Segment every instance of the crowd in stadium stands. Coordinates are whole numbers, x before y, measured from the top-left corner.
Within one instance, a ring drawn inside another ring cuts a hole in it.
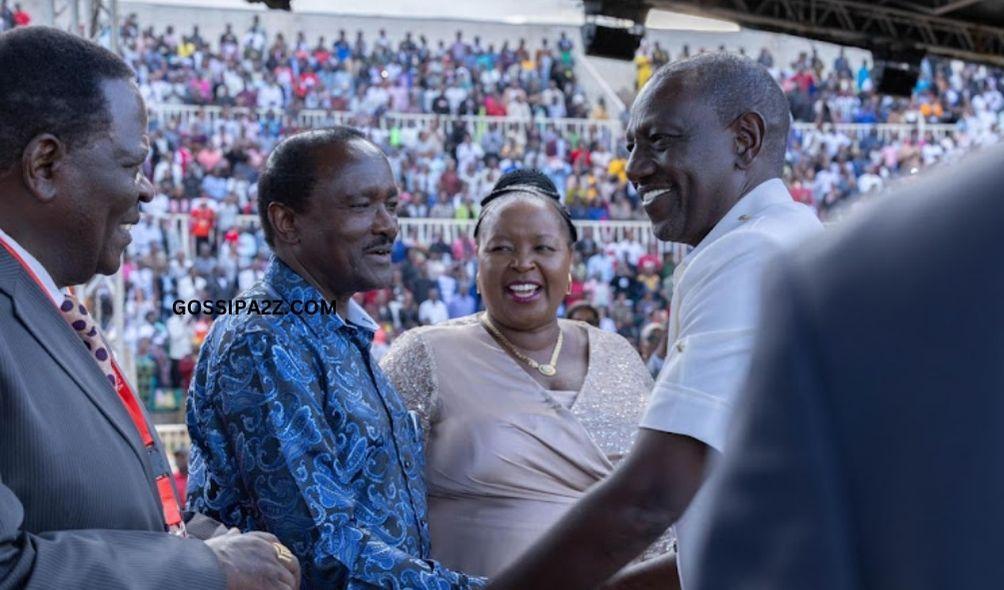
[[[478,213],[478,202],[502,173],[521,166],[541,169],[555,182],[576,220],[646,220],[626,175],[627,154],[622,137],[610,142],[559,131],[560,126],[455,123],[376,125],[380,115],[391,112],[515,116],[538,121],[565,117],[608,119],[603,100],[589,101],[576,80],[572,41],[565,36],[531,49],[521,40],[493,46],[459,32],[452,41],[430,40],[419,34],[392,40],[381,30],[373,40],[361,32],[309,43],[301,33],[289,42],[278,32],[270,36],[256,16],[247,31],[236,31],[229,25],[215,44],[203,39],[197,28],[189,32],[142,30],[133,15],[120,27],[124,56],[135,69],[147,102],[223,106],[223,114],[214,118],[205,113],[188,119],[151,117],[152,152],[146,172],[158,189],[134,235],[123,270],[127,288],[125,340],[135,355],[139,387],[150,404],[156,390],[169,392],[185,389],[210,316],[174,313],[174,300],[230,299],[260,277],[269,255],[257,223],[243,224],[241,214],[255,215],[255,185],[261,164],[275,143],[299,129],[296,114],[301,108],[350,112],[354,123],[386,151],[401,189],[400,217],[472,220]],[[910,100],[875,95],[867,64],[852,65],[842,52],[828,69],[813,51],[782,65],[764,48],[755,58],[771,71],[789,97],[795,120],[818,123],[810,129],[791,132],[784,179],[795,198],[812,206],[826,219],[839,204],[998,139],[1004,108],[998,71],[955,61],[925,59],[920,80]],[[627,336],[645,357],[659,341],[671,292],[672,257],[647,250],[637,236],[610,244],[586,231],[577,247],[569,306],[583,300],[596,308],[598,324]],[[473,242],[467,237],[448,242],[439,237],[422,244],[404,234],[394,250],[399,274],[392,288],[360,297],[369,313],[383,325],[373,348],[378,357],[402,330],[473,312],[480,305],[473,287]],[[829,123],[918,123],[954,123],[950,132],[843,133]],[[643,45],[635,61],[638,85],[644,84],[658,66],[689,53],[686,45],[674,56],[657,43]],[[162,215],[186,212],[191,246]],[[2,0],[4,25],[28,21],[26,13]]]
[[[27,26],[31,21],[31,16],[22,7],[19,3],[15,3],[11,6],[8,0],[0,0],[0,32],[12,29],[19,26]]]
[[[196,29],[188,33],[142,31],[132,15],[122,27],[126,57],[137,70],[143,92],[151,103],[177,102],[220,105],[228,109],[218,118],[152,120],[155,143],[151,173],[165,196],[158,206],[171,211],[189,211],[202,195],[210,197],[210,208],[234,197],[241,212],[253,213],[253,186],[258,166],[278,139],[299,130],[294,113],[316,101],[330,111],[347,110],[389,154],[405,194],[402,216],[471,219],[486,188],[509,168],[525,166],[543,169],[563,192],[575,219],[645,219],[626,179],[624,142],[607,142],[530,124],[518,129],[461,122],[426,127],[416,123],[374,124],[383,111],[502,114],[545,117],[564,115],[607,117],[602,101],[586,114],[587,101],[575,82],[572,41],[562,35],[552,51],[546,42],[532,51],[521,42],[485,48],[476,37],[469,44],[459,31],[453,44],[437,41],[433,50],[423,36],[390,40],[382,30],[373,42],[360,31],[350,43],[342,32],[330,45],[321,38],[311,49],[300,33],[290,46],[278,32],[271,39],[256,18],[240,38],[229,25],[214,50]],[[874,95],[865,63],[855,73],[843,53],[826,69],[815,53],[803,54],[786,67],[763,48],[756,59],[774,73],[789,97],[796,120],[819,122],[818,130],[792,133],[787,180],[797,198],[818,207],[822,215],[845,198],[883,186],[890,178],[937,162],[996,139],[1003,103],[996,76],[983,67],[942,60],[925,60],[915,95],[909,100]],[[828,123],[914,123],[922,119],[928,123],[955,123],[951,134],[853,135],[832,130]],[[672,56],[657,43],[642,48],[636,61],[639,84]],[[257,112],[237,114],[229,108],[243,104],[262,108]],[[685,45],[676,58],[690,53]]]
[[[1004,120],[1004,96],[1001,91],[1001,71],[978,65],[931,57],[922,61],[919,80],[910,99],[875,94],[868,62],[854,67],[841,49],[831,68],[826,67],[815,51],[802,53],[790,64],[780,64],[765,47],[755,59],[772,73],[788,96],[795,121],[815,123],[817,128],[806,132],[794,131],[790,139],[785,180],[796,199],[814,205],[824,219],[835,206],[856,195],[879,190],[895,177],[912,174],[943,161],[950,161],[975,148],[998,142]],[[876,129],[860,135],[837,132],[830,124],[916,123],[932,124],[952,124],[955,128],[948,134],[921,133],[919,128],[882,138]],[[658,42],[641,46],[635,60],[636,85],[644,84],[656,69],[672,58]],[[690,48],[683,46],[678,57],[687,57]]]
[[[281,31],[270,36],[256,15],[249,30],[236,33],[229,24],[216,43],[209,42],[196,28],[187,34],[177,32],[170,25],[158,34],[152,27],[141,31],[135,16],[128,17],[122,28],[124,56],[137,72],[148,102],[232,106],[283,110],[328,109],[377,115],[389,112],[560,118],[582,118],[590,114],[584,93],[577,83],[571,40],[562,33],[552,46],[545,38],[537,48],[528,47],[524,40],[503,43],[498,47],[475,36],[466,39],[460,30],[452,40],[433,40],[408,32],[403,38],[391,40],[383,29],[372,39],[359,30],[353,38],[341,29],[333,39],[308,40],[301,31],[288,40]]]

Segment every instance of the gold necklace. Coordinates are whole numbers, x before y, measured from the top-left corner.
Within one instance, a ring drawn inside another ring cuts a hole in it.
[[[563,333],[559,327],[559,333],[557,342],[548,363],[542,364],[519,351],[491,322],[486,312],[481,315],[481,322],[505,349],[520,360],[524,361],[533,368],[537,370],[544,376],[551,377],[555,376],[557,372],[556,365],[563,343]]]

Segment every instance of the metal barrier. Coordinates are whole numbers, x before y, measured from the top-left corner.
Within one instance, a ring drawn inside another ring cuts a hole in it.
[[[803,133],[819,129],[825,131],[834,130],[854,138],[862,139],[874,131],[881,140],[886,141],[897,138],[907,138],[915,129],[921,138],[930,131],[935,138],[940,139],[954,132],[958,127],[953,124],[935,124],[927,123],[921,119],[917,124],[899,124],[877,123],[873,124],[861,123],[827,123],[821,124],[801,122],[794,123],[793,131]]]
[[[574,220],[573,224],[577,227],[581,239],[591,238],[601,245],[635,240],[647,250],[662,253],[673,252],[674,260],[679,261],[689,249],[686,245],[659,241],[652,232],[651,223],[647,221],[596,221]],[[399,218],[399,238],[407,243],[430,244],[440,238],[450,244],[459,237],[473,235],[474,221],[439,218]],[[194,241],[190,238],[189,227],[190,218],[188,214],[169,214],[162,216],[154,216],[155,219],[167,221],[168,231],[177,232],[170,239],[183,246],[186,258],[191,259],[194,255]],[[260,219],[254,215],[242,215],[237,218],[240,226],[257,230],[260,226]]]
[[[476,135],[495,125],[506,136],[513,134],[525,134],[534,126],[541,132],[552,130],[566,137],[578,137],[601,142],[613,151],[623,136],[621,121],[615,119],[601,120],[566,118],[556,119],[538,118],[530,119],[468,115],[461,116],[407,113],[385,113],[378,117],[360,113],[326,110],[305,110],[289,113],[272,109],[257,109],[252,112],[256,117],[267,117],[270,113],[278,117],[289,117],[301,128],[313,128],[340,125],[387,130],[398,128],[415,127],[421,129],[435,129],[444,134],[448,133],[453,123],[462,122]],[[957,125],[927,123],[922,118],[916,123],[893,124],[889,123],[827,123],[795,122],[792,128],[797,132],[806,132],[818,128],[835,130],[853,137],[861,138],[874,131],[884,140],[907,136],[916,130],[921,137],[928,131],[939,139],[956,131]],[[233,115],[250,114],[252,110],[248,108],[151,103],[148,107],[152,117],[162,121],[176,119],[183,124],[202,118],[209,125],[227,112]]]
[[[190,438],[185,424],[163,424],[159,425],[154,425],[162,442],[165,450],[170,458],[174,451],[187,449],[190,445]]]
[[[505,136],[512,134],[524,135],[534,128],[543,133],[550,129],[565,137],[580,137],[592,141],[602,142],[612,151],[623,134],[620,122],[613,119],[603,120],[568,118],[535,118],[497,117],[470,115],[446,115],[415,113],[385,113],[378,117],[361,113],[327,110],[304,110],[288,113],[274,109],[250,109],[241,107],[227,108],[216,106],[182,105],[157,103],[151,103],[148,107],[151,117],[161,121],[175,120],[184,125],[201,118],[206,124],[211,124],[226,113],[235,116],[250,114],[263,118],[271,115],[277,117],[289,117],[300,128],[316,128],[339,125],[388,130],[395,128],[435,129],[444,134],[450,133],[453,123],[464,123],[473,134],[477,135],[494,126]]]

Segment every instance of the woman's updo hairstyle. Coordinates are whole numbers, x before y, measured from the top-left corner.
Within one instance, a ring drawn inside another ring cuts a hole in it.
[[[474,230],[474,238],[478,238],[481,225],[492,205],[508,197],[518,195],[532,195],[543,199],[552,204],[559,213],[567,226],[569,232],[570,244],[577,241],[577,230],[572,221],[568,210],[561,202],[560,196],[553,182],[543,173],[535,169],[519,169],[508,172],[500,177],[489,194],[482,199],[480,212]]]

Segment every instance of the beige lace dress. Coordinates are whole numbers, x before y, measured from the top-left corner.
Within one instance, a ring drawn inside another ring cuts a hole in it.
[[[527,548],[594,484],[609,474],[616,462],[630,450],[653,383],[637,352],[619,335],[603,332],[585,323],[561,320],[563,328],[584,330],[588,337],[588,369],[580,391],[548,391],[532,378],[499,346],[474,315],[435,326],[413,329],[400,337],[380,364],[410,408],[417,411],[425,433],[426,474],[433,557],[452,569],[478,575],[494,575]]]

